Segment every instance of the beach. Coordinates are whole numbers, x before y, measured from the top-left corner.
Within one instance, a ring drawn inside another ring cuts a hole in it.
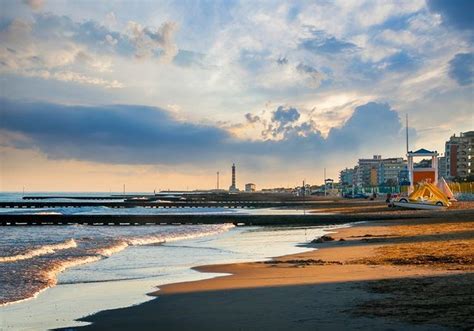
[[[73,236],[78,246],[40,256],[16,262],[3,264],[2,268],[10,268],[11,272],[2,274],[5,280],[4,285],[9,285],[15,291],[2,291],[2,298],[21,290],[34,289],[30,285],[43,284],[39,278],[28,278],[27,287],[21,276],[26,265],[47,270],[49,266],[46,262],[61,263],[66,256],[81,256],[84,236],[100,236],[101,245],[116,242],[117,238],[140,240],[138,245],[130,245],[107,256],[97,256],[96,260],[89,263],[71,266],[59,273],[48,273],[52,284],[33,297],[27,296],[24,301],[0,306],[0,330],[46,330],[64,327],[75,327],[87,324],[76,320],[100,311],[136,305],[154,298],[146,294],[165,284],[211,278],[227,274],[219,273],[202,273],[191,268],[200,265],[265,261],[275,256],[308,251],[313,248],[299,245],[309,240],[332,232],[334,228],[343,226],[321,226],[309,228],[293,227],[227,227],[227,231],[203,236],[206,226],[186,226],[106,227],[76,226],[72,225],[58,228],[49,226],[35,227],[11,227],[3,229],[13,237],[18,230],[26,233],[33,231],[36,239],[40,231],[44,242],[48,232],[57,239],[62,234],[64,238]],[[150,244],[150,239],[163,240],[160,234],[170,235],[185,232],[191,234],[196,230],[200,230],[187,239],[169,241]],[[16,274],[16,280],[12,278]]]
[[[308,244],[317,250],[274,258],[270,261],[204,266],[196,268],[200,272],[224,273],[232,275],[205,280],[165,285],[152,294],[156,299],[131,307],[103,312],[81,319],[93,323],[82,328],[86,330],[184,330],[199,329],[214,330],[299,329],[303,330],[370,329],[436,330],[469,329],[474,326],[473,294],[474,290],[474,214],[471,203],[453,206],[467,211],[461,214],[440,213],[430,218],[358,223],[350,228],[339,229],[331,235],[333,241]]]

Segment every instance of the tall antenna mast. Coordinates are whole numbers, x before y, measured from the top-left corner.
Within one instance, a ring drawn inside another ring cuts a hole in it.
[[[324,168],[324,196],[326,197],[327,194],[326,189],[326,168]]]
[[[217,173],[217,190],[219,190],[219,170]]]
[[[406,114],[406,151],[408,155],[409,149],[409,142],[408,127],[408,114]]]

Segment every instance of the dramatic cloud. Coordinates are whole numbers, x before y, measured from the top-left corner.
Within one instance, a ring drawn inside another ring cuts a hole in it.
[[[391,109],[389,105],[371,102],[364,105],[357,107],[351,117],[346,121],[342,127],[331,129],[328,136],[328,143],[336,148],[343,145],[348,149],[353,148],[359,148],[362,146],[369,148],[386,144],[387,146],[403,142],[401,131],[402,126],[397,113]]]
[[[458,82],[458,84],[463,86],[472,84],[474,80],[474,53],[460,53],[455,55],[455,56],[449,63],[449,76],[453,79]]]
[[[353,114],[341,128],[331,130],[328,137],[324,139],[312,120],[301,122],[301,114],[296,108],[280,106],[273,112],[268,128],[270,137],[281,135],[281,139],[253,141],[235,139],[226,130],[216,127],[179,121],[168,112],[159,108],[127,105],[93,106],[67,106],[55,104],[18,102],[2,99],[0,103],[0,127],[3,144],[18,148],[38,149],[52,159],[76,159],[118,164],[181,164],[191,162],[205,164],[217,159],[231,159],[247,160],[252,159],[254,163],[270,158],[282,161],[287,158],[300,159],[309,162],[320,154],[349,156],[358,151],[371,149],[375,146],[386,148],[388,144],[400,138],[401,123],[396,113],[386,104],[370,103],[356,108]],[[258,122],[261,118],[249,114],[246,120]]]
[[[428,0],[427,3],[429,8],[433,11],[441,15],[444,23],[448,25],[452,26],[458,29],[467,30],[474,30],[474,2],[470,0],[458,0],[454,1],[436,0]]]
[[[179,163],[188,160],[193,161],[200,160],[200,155],[218,153],[229,136],[225,131],[212,127],[181,122],[174,119],[169,112],[157,108],[121,105],[90,107],[35,103],[20,103],[2,100],[0,127],[8,131],[21,133],[31,139],[32,147],[38,148],[53,158],[80,159],[114,163]],[[20,146],[24,145],[25,141],[20,141]]]

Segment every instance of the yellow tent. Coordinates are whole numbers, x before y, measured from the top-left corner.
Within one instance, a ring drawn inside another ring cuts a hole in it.
[[[438,202],[442,202],[444,206],[449,206],[451,204],[447,196],[433,184],[426,182],[422,182],[414,192],[409,195],[409,200],[412,202],[419,202],[421,201],[437,203]]]

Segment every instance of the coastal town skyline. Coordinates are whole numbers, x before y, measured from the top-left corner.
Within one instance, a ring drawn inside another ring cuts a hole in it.
[[[71,2],[29,0],[25,1],[2,1],[0,33],[1,119],[0,123],[1,191],[120,191],[125,183],[129,192],[150,192],[156,189],[209,189],[215,187],[216,171],[220,172],[222,188],[231,185],[231,164],[236,163],[239,172],[238,187],[253,182],[259,187],[294,187],[303,181],[322,184],[324,167],[329,178],[338,179],[339,171],[356,163],[358,159],[381,155],[385,157],[405,157],[405,114],[410,118],[410,150],[423,148],[444,153],[444,143],[451,135],[472,130],[474,57],[472,45],[473,22],[469,16],[473,6],[472,2],[424,1],[396,2],[286,2],[182,1],[160,2],[142,1],[139,5],[117,2],[97,3],[93,8],[85,1]]]

